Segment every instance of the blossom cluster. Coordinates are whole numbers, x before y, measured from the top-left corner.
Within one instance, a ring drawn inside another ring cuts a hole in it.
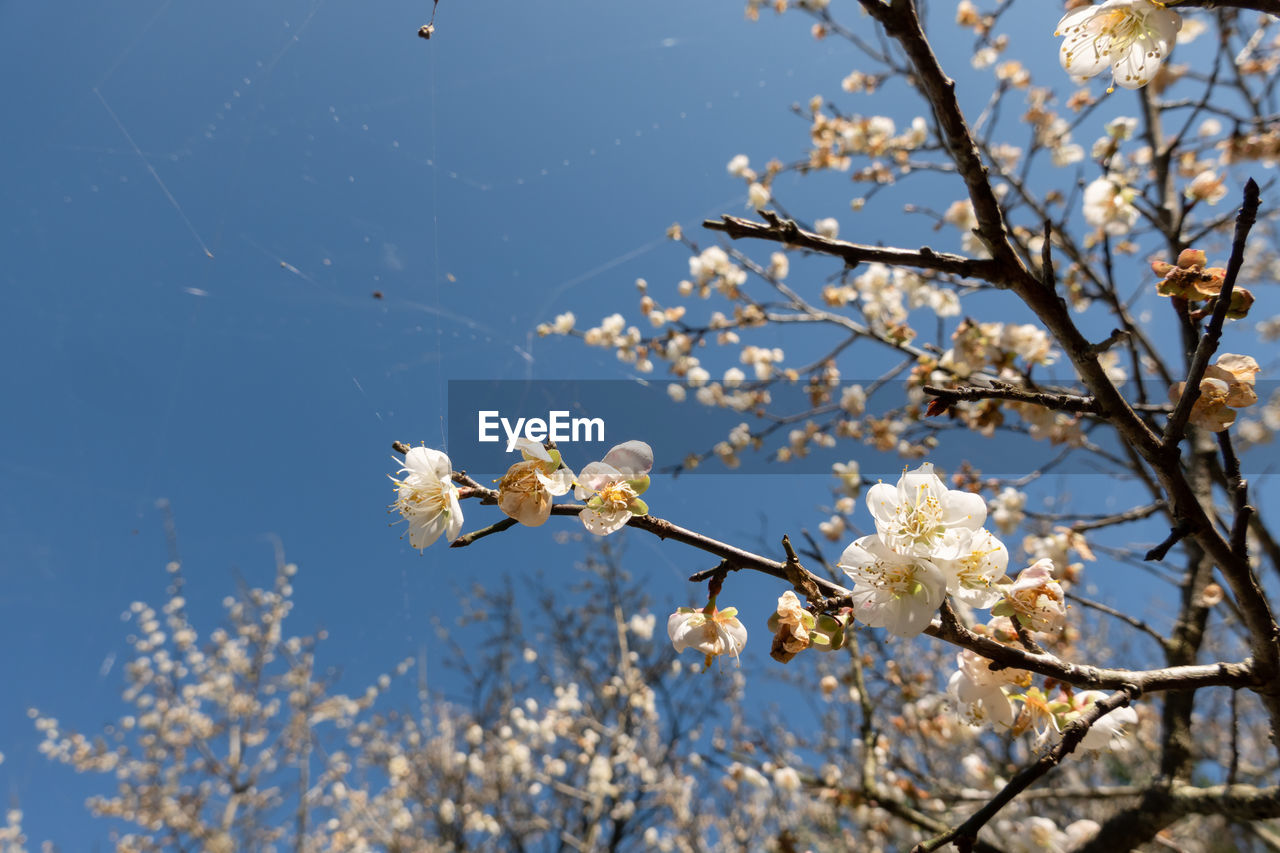
[[[500,510],[520,524],[533,527],[541,526],[550,517],[554,499],[573,490],[576,498],[586,503],[577,513],[585,528],[598,536],[606,536],[624,527],[631,517],[648,514],[648,506],[639,496],[648,489],[653,461],[652,449],[643,441],[629,441],[613,447],[601,461],[589,463],[577,474],[564,465],[560,451],[523,437],[513,442],[523,458],[512,465],[499,481],[497,500]],[[463,523],[458,486],[454,484],[450,460],[443,452],[418,446],[406,452],[402,480],[392,478],[397,487],[397,500],[392,506],[409,524],[410,545],[421,550],[433,543],[443,532],[451,543],[458,537]]]
[[[853,615],[866,624],[887,629],[897,636],[908,637],[922,633],[948,592],[970,607],[989,608],[1003,596],[998,581],[1004,577],[1009,557],[1005,545],[983,527],[987,513],[986,501],[972,492],[948,489],[934,472],[932,463],[904,473],[896,486],[880,483],[870,487],[866,498],[877,532],[857,539],[846,548],[838,564],[854,580]]]

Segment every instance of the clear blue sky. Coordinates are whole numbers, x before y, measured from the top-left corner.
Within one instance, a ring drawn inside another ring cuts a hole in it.
[[[693,233],[703,216],[743,211],[745,193],[723,168],[733,154],[790,159],[803,153],[807,126],[788,107],[821,91],[833,96],[857,60],[842,42],[810,40],[805,16],[744,23],[740,3],[441,2],[430,43],[414,35],[431,14],[430,2],[346,3],[329,0],[227,0],[214,6],[164,2],[94,3],[0,5],[1,106],[6,119],[0,344],[5,412],[0,428],[0,734],[0,798],[25,808],[27,836],[78,850],[99,833],[80,803],[105,783],[45,763],[24,709],[34,705],[90,733],[116,714],[126,648],[120,615],[132,600],[161,601],[169,552],[157,499],[171,501],[195,616],[206,630],[237,577],[264,584],[272,572],[274,538],[300,567],[294,630],[329,629],[326,663],[342,668],[352,689],[432,639],[431,616],[450,611],[449,584],[499,580],[545,552],[548,569],[565,559],[545,531],[524,531],[459,552],[438,547],[419,557],[386,526],[392,439],[440,445],[445,382],[452,378],[620,378],[627,374],[609,352],[530,336],[534,325],[570,308],[588,323],[618,309],[638,320],[633,279],[642,275],[667,292],[687,268],[684,252],[661,237],[674,220]],[[755,545],[763,513],[771,541],[800,523],[815,526],[825,482],[771,477],[657,484],[652,511]],[[786,184],[804,215],[839,217],[848,236],[920,244],[919,222],[877,216],[861,235],[849,210],[849,184]],[[688,597],[680,578],[711,563],[676,547],[633,538],[629,552],[666,601]],[[758,583],[742,587],[764,609],[778,590]],[[1052,21],[1030,36],[1043,57],[1052,49]],[[495,519],[469,506],[471,528]]]

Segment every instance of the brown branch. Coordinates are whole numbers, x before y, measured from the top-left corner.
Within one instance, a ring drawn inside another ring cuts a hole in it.
[[[1065,662],[1050,654],[1029,653],[974,633],[960,624],[949,604],[943,602],[940,625],[930,625],[923,633],[964,648],[968,648],[1006,668],[1011,667],[1038,673],[1078,687],[1096,689],[1117,689],[1136,684],[1143,692],[1194,689],[1207,686],[1257,687],[1258,681],[1252,663],[1223,663],[1180,666],[1141,671],[1101,668]],[[728,544],[651,515],[631,517],[627,526],[643,530],[664,539],[671,539],[720,557],[726,562],[728,570],[753,569],[792,584],[798,567],[820,596],[810,601],[822,613],[850,605],[852,593],[843,587],[799,567],[765,557]],[[453,479],[462,487],[459,495],[479,500],[483,504],[497,504],[498,492],[481,485],[463,472],[454,472]],[[586,506],[574,504],[556,504],[551,507],[551,515],[576,517]],[[484,529],[486,536],[499,532],[511,526],[501,522]],[[726,570],[724,563],[712,573]],[[700,580],[704,572],[691,578]]]
[[[1050,654],[1034,654],[975,633],[960,624],[949,604],[943,603],[940,623],[928,626],[924,633],[973,651],[997,664],[997,668],[1013,668],[1038,673],[1081,688],[1114,690],[1136,685],[1143,693],[1171,690],[1187,690],[1210,686],[1257,686],[1259,682],[1251,662],[1186,665],[1143,671],[1108,669],[1066,662]]]
[[[1172,785],[1159,783],[1147,789],[1140,801],[1114,814],[1106,820],[1094,838],[1077,849],[1077,853],[1109,853],[1113,851],[1136,849],[1155,838],[1157,834],[1188,814],[1212,814],[1245,821],[1263,820],[1280,816],[1280,787],[1259,788],[1249,785],[1224,785],[1201,787],[1185,784]]]
[[[1001,210],[988,179],[988,174],[954,93],[955,83],[945,75],[924,33],[913,0],[862,0],[862,6],[903,47],[917,73],[917,85],[933,108],[946,148],[967,186],[979,223],[979,233],[991,252],[998,271],[989,281],[1012,289],[1036,315],[1061,346],[1099,406],[1100,415],[1110,421],[1122,438],[1151,468],[1167,496],[1172,516],[1216,562],[1240,604],[1242,615],[1262,687],[1259,691],[1275,729],[1280,729],[1280,631],[1272,615],[1270,604],[1246,561],[1239,559],[1215,526],[1177,461],[1176,445],[1167,445],[1147,426],[1108,377],[1091,345],[1076,325],[1064,300],[1027,269],[1008,241]],[[1225,312],[1226,297],[1216,306]]]
[[[1169,550],[1192,531],[1190,524],[1184,519],[1175,524],[1170,532],[1162,542],[1150,549],[1144,556],[1145,561],[1160,561],[1164,559]]]
[[[994,383],[991,388],[969,386],[951,389],[928,385],[923,386],[924,392],[938,398],[949,405],[962,401],[969,401],[993,399],[1004,400],[1033,404],[1052,410],[1079,413],[1097,414],[1099,410],[1096,401],[1091,398],[1077,395],[1044,393],[1027,391],[1004,383]]]
[[[1221,290],[1217,296],[1213,313],[1204,334],[1200,338],[1188,369],[1183,392],[1177,403],[1173,414],[1167,423],[1161,440],[1165,448],[1173,448],[1180,442],[1196,401],[1200,395],[1200,383],[1220,340],[1235,283],[1243,263],[1247,238],[1255,222],[1260,202],[1260,189],[1251,177],[1245,185],[1243,202],[1237,215],[1232,247]]]
[[[865,262],[870,262],[932,270],[969,278],[988,280],[996,273],[996,267],[989,261],[969,258],[948,253],[936,252],[926,247],[914,251],[900,248],[870,246],[826,237],[801,229],[794,221],[781,218],[771,211],[761,210],[759,214],[768,221],[763,223],[723,214],[719,220],[709,219],[702,222],[705,228],[726,233],[732,239],[751,238],[768,240],[839,257],[851,268]]]
[[[1137,686],[1129,685],[1109,696],[1099,700],[1077,719],[1070,723],[1062,734],[1062,738],[1053,748],[1020,771],[985,805],[958,826],[914,847],[912,853],[930,853],[954,841],[962,850],[971,847],[981,829],[1006,805],[1027,788],[1059,764],[1083,739],[1093,724],[1112,711],[1127,705],[1142,692]]]
[[[518,523],[515,519],[507,517],[484,528],[461,535],[449,544],[450,548],[459,548],[468,546],[477,540],[506,530],[514,526]]]
[[[1245,10],[1251,10],[1273,15],[1280,16],[1280,0],[1173,0],[1166,5],[1177,8],[1201,8],[1205,9],[1224,8],[1233,8]]]

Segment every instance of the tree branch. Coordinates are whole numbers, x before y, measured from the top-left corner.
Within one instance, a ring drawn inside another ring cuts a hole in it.
[[[992,262],[953,254],[936,252],[926,247],[916,250],[864,245],[826,237],[801,229],[793,220],[779,218],[773,211],[761,210],[759,214],[768,221],[763,223],[723,214],[719,220],[709,219],[703,222],[704,228],[725,233],[732,239],[751,238],[768,240],[839,257],[850,267],[869,262],[931,270],[979,280],[990,280],[997,270]]]
[[[1019,772],[986,804],[960,825],[934,838],[916,845],[911,853],[930,853],[954,841],[963,849],[971,847],[979,832],[1000,810],[1020,793],[1055,767],[1081,742],[1093,724],[1112,711],[1127,705],[1142,692],[1137,686],[1130,685],[1107,697],[1099,700],[1078,718],[1068,725],[1059,742],[1045,754]]]
[[[994,383],[990,388],[970,386],[951,389],[928,385],[923,386],[924,392],[938,398],[949,406],[957,402],[993,399],[1014,401],[1033,404],[1052,410],[1077,413],[1097,414],[1099,409],[1094,398],[1068,394],[1057,394],[1027,391],[1004,383]]]

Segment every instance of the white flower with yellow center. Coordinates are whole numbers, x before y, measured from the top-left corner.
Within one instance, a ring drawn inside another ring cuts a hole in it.
[[[587,502],[587,507],[580,512],[580,518],[588,531],[601,536],[608,535],[624,526],[633,515],[646,515],[649,507],[638,496],[648,488],[649,482],[648,472],[652,469],[653,461],[652,449],[645,442],[632,440],[611,448],[602,461],[590,463],[582,469],[577,478],[574,497]]]
[[[719,610],[714,606],[714,599],[704,609],[681,607],[668,618],[668,634],[677,653],[691,648],[705,655],[705,664],[709,666],[713,657],[728,654],[738,657],[747,640],[747,630],[737,618],[737,609],[732,607]]]
[[[406,475],[403,480],[392,479],[398,490],[397,502],[392,506],[409,522],[409,535],[411,546],[421,550],[432,544],[443,532],[451,542],[457,538],[461,530],[463,518],[459,503],[457,486],[451,480],[451,462],[445,453],[421,446],[408,450],[401,473]]]
[[[947,579],[948,592],[957,599],[974,608],[985,609],[995,605],[1003,596],[1003,590],[995,583],[1004,578],[1009,558],[1008,551],[1002,542],[983,527],[975,532],[971,539],[969,552],[954,560],[934,560]]]
[[[986,503],[980,496],[969,492],[948,489],[934,472],[932,463],[925,463],[918,468],[905,472],[895,487],[882,483],[872,486],[867,495],[867,503],[875,521],[878,534],[888,548],[902,555],[932,559],[955,560],[967,552],[970,539],[986,520]]]
[[[898,636],[909,637],[919,635],[927,626],[946,594],[947,582],[941,570],[927,559],[900,554],[886,545],[878,535],[869,535],[856,540],[846,548],[838,564],[856,583],[851,595],[854,617],[871,627],[883,627]]]
[[[1058,23],[1054,35],[1066,37],[1060,49],[1060,63],[1069,74],[1078,79],[1091,78],[1110,66],[1114,77],[1108,92],[1114,91],[1115,85],[1130,89],[1140,88],[1151,81],[1174,44],[1182,23],[1180,15],[1154,0],[1107,0],[1099,5],[1086,7],[1069,12]]]

